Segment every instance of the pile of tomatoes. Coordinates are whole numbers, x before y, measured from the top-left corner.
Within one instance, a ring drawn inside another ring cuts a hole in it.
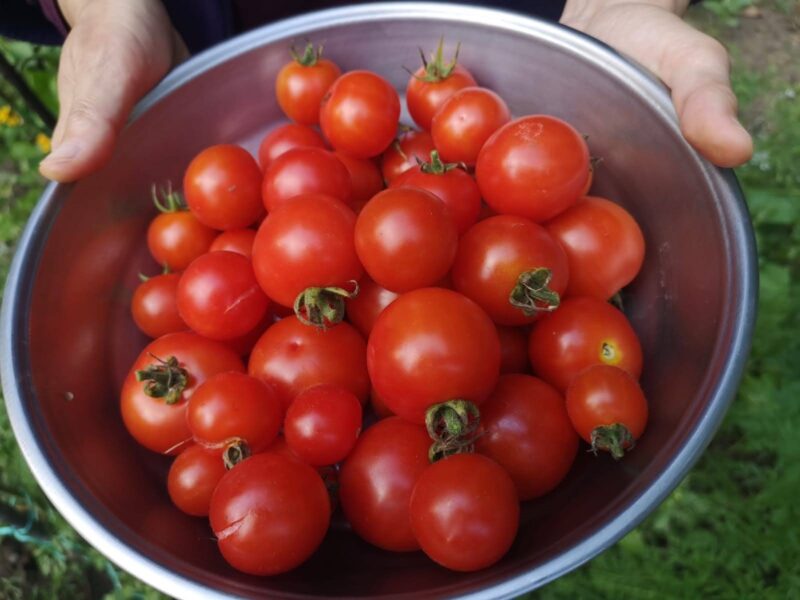
[[[397,91],[377,73],[341,70],[311,45],[280,71],[276,85],[278,102],[291,121],[266,135],[256,158],[238,145],[218,145],[202,150],[186,168],[182,197],[168,189],[155,196],[160,212],[148,227],[147,246],[166,272],[146,279],[134,293],[131,312],[138,327],[151,338],[131,368],[120,395],[123,420],[134,439],[152,451],[174,456],[166,484],[174,504],[189,515],[208,516],[223,556],[234,567],[251,574],[273,575],[296,567],[312,555],[325,536],[334,510],[340,510],[356,534],[381,549],[400,552],[420,550],[446,568],[468,572],[491,565],[507,552],[518,530],[520,503],[550,493],[568,473],[583,440],[619,459],[644,431],[648,407],[637,381],[642,368],[642,348],[627,318],[609,300],[636,277],[645,255],[642,233],[630,214],[610,200],[588,196],[593,171],[586,139],[564,120],[542,114],[513,118],[500,95],[478,86],[466,67],[443,58],[441,46],[410,78],[406,92],[408,110],[420,129],[398,128],[401,106]]]

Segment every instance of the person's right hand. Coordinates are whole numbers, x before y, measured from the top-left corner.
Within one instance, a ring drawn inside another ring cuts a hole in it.
[[[172,27],[167,14],[160,0],[59,0],[61,11],[71,28],[63,47],[58,74],[59,116],[52,140],[52,152],[40,163],[40,171],[45,177],[62,182],[74,181],[99,169],[111,156],[119,133],[135,103],[163,78],[170,68],[188,56],[188,52],[182,40]]]

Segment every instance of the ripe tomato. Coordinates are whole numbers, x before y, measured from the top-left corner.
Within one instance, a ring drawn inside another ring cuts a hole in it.
[[[349,204],[352,191],[350,175],[344,164],[332,153],[324,149],[307,147],[289,150],[274,160],[264,175],[262,191],[264,205],[268,211],[272,212],[298,195],[313,193],[329,195]]]
[[[500,214],[477,223],[462,236],[452,271],[455,289],[478,303],[496,323],[507,325],[520,325],[532,322],[543,312],[557,307],[568,282],[569,272],[567,256],[559,244],[543,227],[522,217]],[[551,278],[547,279],[548,270]]]
[[[423,426],[410,423],[398,417],[389,417],[368,428],[360,437],[341,468],[339,497],[344,514],[356,533],[367,542],[386,550],[401,552],[417,550],[419,546],[411,530],[409,503],[416,481],[429,465],[428,450],[432,442]]]
[[[475,165],[481,148],[493,133],[510,121],[511,117],[509,109],[501,97],[487,88],[470,87],[459,90],[446,101],[434,115],[431,128],[434,144],[444,160],[448,162],[462,162],[471,166]]]
[[[210,147],[199,153],[191,162],[184,175],[184,191],[189,208],[200,222],[212,228],[222,230],[244,228],[254,223],[263,213],[261,198],[262,173],[254,158],[245,150],[239,146],[224,144]]]
[[[493,390],[499,374],[500,348],[495,326],[477,304],[455,292],[439,288],[424,288],[404,294],[387,307],[377,319],[368,341],[367,360],[370,377],[374,388],[392,412],[412,422],[423,423],[426,409],[432,405],[452,399],[464,399],[480,405]]]
[[[381,169],[383,177],[387,184],[391,184],[395,178],[418,164],[417,160],[427,161],[435,147],[430,133],[426,131],[409,130],[401,134],[397,140],[385,150],[382,156],[381,163]]]
[[[395,137],[400,111],[400,104],[397,92],[388,81],[376,74],[368,71],[351,71],[338,78],[323,99],[320,114],[320,124],[324,135],[336,150],[357,158],[367,158],[379,155],[389,146]]]
[[[251,353],[248,368],[250,375],[257,377],[274,387],[284,406],[288,407],[297,395],[306,389],[319,384],[330,384],[342,387],[354,393],[363,404],[367,400],[370,384],[366,366],[366,342],[352,326],[344,322],[326,330],[319,330],[301,323],[296,317],[290,316],[279,321],[270,327],[256,344]]]
[[[576,297],[564,300],[558,310],[545,316],[534,325],[529,340],[529,355],[534,373],[563,392],[575,376],[592,365],[605,364],[620,367],[638,379],[642,368],[642,352],[639,340],[624,314],[606,302],[590,297]]]
[[[484,433],[476,442],[476,451],[491,458],[506,470],[513,480],[521,501],[542,496],[556,487],[566,476],[577,454],[579,442],[566,411],[563,397],[552,386],[530,375],[502,375],[490,398],[481,406],[481,423]]]
[[[262,170],[266,171],[272,162],[279,156],[292,149],[305,147],[326,148],[325,141],[318,132],[310,127],[293,123],[289,123],[277,127],[266,134],[259,146],[258,155],[258,161]]]
[[[210,340],[189,332],[180,332],[166,335],[155,340],[146,346],[132,366],[123,384],[121,395],[121,414],[127,429],[140,444],[153,451],[166,454],[176,454],[192,439],[186,421],[187,402],[199,385],[214,374],[225,371],[245,371],[241,359],[232,351],[220,343]],[[137,375],[141,371],[150,371]]]
[[[610,452],[615,459],[621,458],[627,449],[631,449],[644,431],[648,417],[648,406],[644,395],[638,383],[631,375],[619,368],[605,365],[596,365],[585,370],[573,378],[567,390],[566,399],[566,408],[573,426],[580,436],[591,445],[594,451],[601,450]]]
[[[171,465],[167,479],[167,489],[172,502],[183,512],[193,516],[208,516],[211,497],[214,490],[226,471],[220,449],[207,449],[197,445],[192,445],[178,455]]]
[[[185,330],[189,328],[177,312],[177,291],[180,274],[174,273],[165,273],[148,278],[137,287],[131,301],[131,310],[134,321],[139,329],[151,338],[156,338],[171,333]]]
[[[536,115],[523,117],[505,125],[491,136],[480,151],[475,170],[476,178],[484,200],[498,213],[519,215],[538,222],[552,218],[576,202],[584,187],[589,173],[589,150],[583,137],[566,122],[551,116]]]
[[[272,303],[259,323],[248,332],[241,336],[234,338],[222,341],[225,345],[233,350],[238,356],[245,357],[249,355],[254,345],[269,326],[273,324],[276,320],[275,308],[280,305]]]
[[[258,324],[267,312],[269,300],[258,285],[250,261],[240,254],[224,251],[207,253],[193,261],[182,275],[178,287],[177,304],[180,315],[190,328],[208,338],[221,340],[232,339],[246,334]]]
[[[505,555],[515,538],[519,523],[519,504],[515,487],[511,477],[497,463],[480,454],[457,454],[441,460],[428,467],[419,478],[411,495],[410,510],[412,531],[425,554],[441,565],[456,571],[475,571],[492,565]]]
[[[547,229],[560,243],[566,252],[569,261],[570,277],[566,292],[567,296],[592,296],[605,301],[631,282],[638,273],[644,260],[645,247],[643,234],[633,217],[622,207],[604,198],[586,197],[546,224]]]
[[[305,463],[314,466],[332,465],[341,461],[349,454],[355,444],[361,430],[362,422],[362,407],[360,401],[351,391],[335,385],[325,384],[308,388],[297,395],[288,407],[284,427],[284,434],[288,447]]]
[[[512,374],[527,373],[530,369],[528,357],[528,334],[527,330],[519,327],[511,327],[498,325],[497,330],[501,348],[501,359],[500,374]]]
[[[397,293],[387,290],[365,276],[359,283],[359,293],[346,301],[348,319],[364,336],[368,337],[378,317],[384,309],[398,297]]]
[[[263,453],[244,460],[222,478],[212,496],[209,515],[211,526],[223,556],[230,565],[243,572],[255,575],[275,575],[295,568],[311,556],[322,542],[330,522],[330,502],[327,491],[319,475],[312,467],[273,453]]]
[[[258,282],[269,297],[284,306],[291,307],[301,292],[310,287],[345,286],[351,281],[357,281],[364,272],[357,255],[353,239],[356,221],[356,213],[335,198],[321,194],[306,194],[295,198],[289,203],[270,213],[259,228],[253,248],[253,266]]]
[[[147,245],[152,256],[160,265],[168,267],[171,271],[179,271],[185,269],[194,259],[208,251],[216,236],[217,232],[198,221],[194,215],[187,210],[179,209],[176,204],[172,204],[154,218],[149,225],[147,233]]]
[[[434,284],[446,275],[452,264],[457,248],[458,240],[456,227],[443,202],[429,192],[415,188],[394,188],[379,193],[367,204],[359,215],[355,227],[355,248],[366,271],[375,282],[392,291],[403,292]]]
[[[415,187],[427,190],[435,195],[445,204],[456,226],[459,236],[478,220],[481,204],[480,192],[474,178],[455,164],[443,164],[434,150],[429,157],[431,162],[413,167],[394,179],[390,185],[391,188],[400,187]]]
[[[256,230],[249,229],[234,229],[222,232],[215,238],[209,249],[210,252],[221,251],[227,251],[237,253],[242,255],[249,259],[252,255],[252,248],[256,234]]]
[[[335,80],[341,75],[341,70],[333,61],[321,58],[322,46],[317,51],[310,42],[306,47],[303,56],[298,55],[292,50],[294,60],[281,68],[276,79],[276,95],[279,106],[288,117],[294,121],[303,125],[314,125],[319,123],[319,114],[321,101]]]
[[[359,212],[370,199],[384,188],[384,183],[381,173],[376,164],[372,159],[360,159],[351,157],[340,153],[335,153],[336,157],[343,163],[349,173],[351,184],[351,193],[349,201],[349,205],[353,207],[356,212]]]

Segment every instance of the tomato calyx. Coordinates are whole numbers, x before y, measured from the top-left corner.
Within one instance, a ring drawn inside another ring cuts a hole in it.
[[[412,71],[408,71],[418,80],[428,83],[437,83],[446,80],[454,71],[458,63],[458,57],[460,49],[460,42],[457,46],[452,60],[448,62],[445,61],[443,53],[443,37],[441,37],[436,50],[431,56],[429,62],[426,58],[423,49],[419,48],[420,55],[423,65],[425,74],[422,76],[417,76]]]
[[[239,463],[251,456],[251,451],[247,443],[243,440],[238,438],[231,441],[226,444],[222,454],[222,458],[226,469],[230,470]]]
[[[480,413],[476,405],[470,401],[459,399],[455,399],[433,405],[427,409],[425,417],[426,429],[433,442],[429,449],[429,461],[432,463],[454,454],[474,452],[474,445],[481,433],[480,428]]]
[[[295,61],[302,66],[307,67],[311,67],[315,65],[322,56],[323,50],[323,46],[320,44],[316,49],[313,43],[309,41],[305,47],[302,54],[298,53],[293,45],[290,49],[290,54]]]
[[[143,283],[151,279],[157,275],[153,276],[149,276],[139,271],[138,276],[139,280]],[[157,274],[160,275],[164,275],[172,273],[171,269],[167,263],[164,263],[161,273]]]
[[[540,267],[519,274],[517,283],[509,295],[509,303],[523,311],[524,316],[531,316],[538,312],[551,312],[557,309],[560,303],[560,294],[548,287],[552,277],[552,273],[549,268]]]
[[[166,186],[159,188],[154,184],[152,185],[151,192],[152,201],[157,209],[160,213],[173,213],[188,210],[185,201],[179,192],[172,189],[172,184],[168,180]]]
[[[417,161],[421,172],[427,174],[442,175],[454,169],[459,168],[466,170],[466,166],[462,163],[444,163],[441,159],[437,150],[432,150],[430,156],[430,162],[425,162],[418,158]]]
[[[349,291],[341,287],[311,287],[307,288],[297,296],[294,305],[294,313],[302,323],[322,329],[338,324],[345,318],[346,300],[357,296],[359,291],[358,281],[351,281],[354,290]]]
[[[180,399],[183,391],[188,383],[188,373],[186,369],[180,366],[178,360],[175,356],[171,356],[164,360],[152,354],[151,355],[157,362],[144,369],[135,371],[136,381],[145,382],[143,390],[146,395],[153,398],[163,398],[166,404],[171,405],[177,403]]]
[[[615,460],[620,460],[624,455],[626,450],[630,451],[635,445],[635,439],[626,426],[621,423],[615,423],[613,424],[596,427],[591,434],[591,452],[596,455],[598,451],[608,451]]]

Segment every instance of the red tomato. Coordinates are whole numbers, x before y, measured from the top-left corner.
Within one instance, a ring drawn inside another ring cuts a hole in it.
[[[631,375],[619,368],[605,365],[596,365],[585,370],[573,378],[567,390],[566,407],[573,426],[580,436],[587,442],[591,444],[594,451],[601,450],[610,452],[615,459],[622,458],[626,449],[631,449],[644,431],[648,417],[648,406],[644,395],[638,383]]]
[[[538,321],[533,327],[529,341],[529,355],[534,373],[563,392],[575,376],[588,367],[600,364],[612,365],[623,369],[638,379],[642,369],[642,352],[639,340],[624,314],[606,302],[591,297],[575,297],[563,301],[559,309]]]
[[[210,450],[194,444],[179,454],[173,462],[170,468],[167,479],[167,489],[172,502],[183,512],[193,516],[207,516],[209,512],[210,501],[214,490],[226,471],[220,450]]]
[[[429,192],[415,188],[396,188],[383,191],[377,195],[367,204],[359,215],[355,228],[355,247],[362,264],[372,279],[383,287],[396,292],[403,292],[434,284],[446,275],[452,264],[457,249],[458,239],[455,225],[443,202]]]
[[[354,393],[363,404],[368,397],[370,384],[366,366],[366,344],[360,334],[350,325],[344,322],[326,330],[320,330],[303,324],[296,317],[292,316],[283,319],[270,327],[256,344],[250,355],[248,372],[273,386],[286,408],[299,393],[310,387],[320,384],[330,384],[342,387]]]
[[[274,575],[288,571],[300,565],[316,551],[326,534],[330,520],[330,502],[327,491],[319,475],[312,467],[273,453],[263,453],[245,460],[224,475],[213,494],[209,513],[211,526],[223,556],[229,564],[238,570],[255,575]]]
[[[148,227],[147,236],[147,245],[152,256],[160,265],[168,267],[171,271],[179,271],[185,269],[194,259],[208,251],[218,232],[200,223],[188,210],[177,210],[164,212],[155,217]]]
[[[567,123],[551,116],[533,115],[514,120],[495,132],[482,148],[477,161],[475,175],[484,200],[498,213],[519,215],[538,222],[550,219],[577,202],[586,182],[589,171],[589,150],[583,137]]]
[[[381,163],[381,169],[383,177],[387,184],[391,184],[395,178],[418,164],[417,160],[425,161],[429,159],[431,153],[435,148],[430,132],[410,130],[402,134],[393,144],[388,147],[382,156]]]
[[[631,282],[639,272],[644,260],[645,244],[642,232],[635,220],[624,208],[608,200],[601,198],[587,197],[565,211],[546,224],[547,229],[565,250],[569,261],[570,277],[566,292],[567,296],[591,296],[606,300]]]
[[[470,166],[475,165],[481,148],[493,133],[511,120],[509,108],[499,95],[485,88],[470,87],[459,90],[448,99],[434,115],[431,128],[431,132],[435,145],[443,160],[450,162],[462,162]]]
[[[324,135],[336,150],[357,158],[367,158],[379,155],[389,146],[395,137],[400,113],[400,104],[397,92],[388,81],[376,74],[368,71],[351,71],[338,78],[323,100],[320,115],[320,124]]]
[[[347,456],[355,444],[361,430],[362,422],[362,407],[358,398],[351,391],[334,385],[326,384],[310,387],[297,395],[288,407],[284,427],[284,435],[289,448],[304,462],[313,466],[323,466],[338,463]]]
[[[256,231],[252,229],[232,229],[221,233],[215,238],[209,249],[210,252],[221,251],[227,251],[236,253],[244,256],[249,259],[252,255],[252,247],[256,235]]]
[[[493,390],[499,374],[500,348],[497,333],[493,323],[477,305],[467,298],[455,292],[439,288],[424,288],[402,295],[385,309],[376,322],[369,339],[367,351],[367,363],[373,386],[392,412],[412,422],[423,423],[425,412],[431,405],[453,399],[464,399],[480,405]]]
[[[344,514],[356,533],[367,542],[386,550],[401,552],[417,550],[419,546],[411,530],[409,504],[412,492],[419,477],[428,466],[428,449],[432,443],[424,427],[409,423],[398,417],[389,417],[367,429],[361,436],[341,468],[339,480],[339,497]]]
[[[579,442],[566,411],[564,399],[553,387],[541,380],[527,375],[503,375],[492,395],[481,407],[481,423],[484,433],[476,442],[476,451],[491,458],[504,468],[514,481],[520,500],[528,500],[544,495],[556,487],[568,473],[577,453]]]
[[[184,191],[189,208],[200,222],[212,228],[222,230],[244,228],[254,223],[262,214],[261,191],[262,173],[254,158],[245,150],[239,146],[223,144],[210,147],[204,150],[193,159],[186,171],[184,178]]]
[[[253,248],[253,265],[258,282],[269,297],[287,307],[293,306],[298,295],[308,287],[345,286],[351,281],[357,281],[364,273],[353,242],[356,220],[356,214],[336,198],[319,194],[308,194],[294,198],[290,203],[269,214],[260,227]]]
[[[131,310],[134,321],[139,329],[151,338],[156,338],[171,333],[186,330],[188,327],[178,313],[176,300],[180,274],[174,273],[167,273],[151,277],[144,281],[136,288],[131,303]]]
[[[180,332],[166,335],[155,340],[146,346],[134,363],[123,384],[121,395],[121,414],[127,429],[140,444],[153,451],[166,454],[176,454],[192,439],[186,421],[187,402],[199,385],[216,373],[227,371],[245,371],[241,359],[233,352],[222,344],[188,332]],[[137,371],[150,370],[150,377],[143,380],[137,380]]]
[[[245,357],[249,355],[255,344],[268,327],[276,321],[275,310],[279,305],[271,303],[266,313],[260,322],[248,332],[241,336],[226,340],[222,340],[224,344],[230,348],[240,356]]]
[[[177,304],[180,315],[190,328],[207,338],[222,340],[235,338],[246,334],[260,323],[267,311],[269,300],[258,285],[250,261],[242,255],[232,252],[209,252],[193,261],[182,275],[178,287]]]
[[[455,289],[478,303],[496,323],[507,325],[520,325],[532,322],[543,312],[557,307],[568,282],[569,272],[567,257],[563,249],[543,227],[524,218],[511,215],[499,215],[477,223],[462,236],[452,272]],[[546,272],[542,269],[549,271],[551,279],[546,281]]]
[[[384,188],[384,182],[380,171],[374,161],[370,159],[360,159],[351,157],[340,153],[336,153],[337,158],[341,161],[348,170],[351,182],[351,194],[349,203],[358,213],[370,199]]]
[[[377,419],[382,419],[396,415],[388,408],[383,400],[373,387],[370,393],[370,406]]]
[[[498,325],[497,330],[501,348],[501,359],[500,374],[512,374],[527,373],[530,369],[528,357],[528,334],[527,330],[519,327],[511,327]]]
[[[317,148],[297,148],[288,151],[273,161],[264,176],[262,191],[264,205],[270,213],[298,195],[313,193],[325,194],[337,198],[343,202],[349,203],[352,191],[350,175],[344,164],[332,153],[326,150]]]
[[[515,487],[511,477],[495,462],[484,456],[476,454],[456,454],[432,464],[419,477],[411,496],[410,509],[412,531],[425,554],[444,567],[458,571],[475,571],[492,565],[505,555],[515,538],[519,523],[519,504]]]
[[[317,51],[310,42],[306,47],[304,54],[300,56],[292,52],[294,60],[281,68],[276,79],[276,95],[279,106],[288,117],[294,121],[303,125],[314,125],[319,123],[320,104],[331,86],[341,74],[340,68],[332,61],[321,58],[322,46]]]
[[[259,146],[258,155],[258,161],[262,170],[266,171],[270,164],[279,156],[292,149],[305,147],[326,148],[324,140],[317,131],[307,126],[294,123],[289,123],[277,127],[266,134]]]
[[[365,276],[359,283],[359,293],[354,297],[347,299],[347,313],[348,319],[364,336],[368,337],[378,317],[384,309],[398,297],[397,293],[387,290]]]

